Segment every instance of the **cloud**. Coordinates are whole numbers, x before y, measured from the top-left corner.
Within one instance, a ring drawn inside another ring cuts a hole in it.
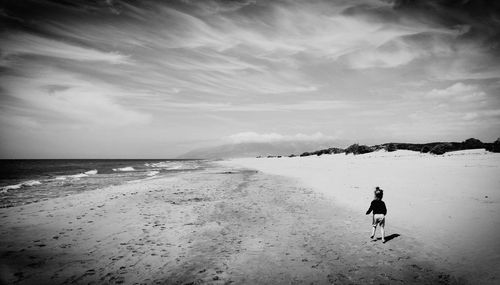
[[[435,89],[431,90],[428,94],[429,97],[438,98],[449,98],[458,94],[473,92],[476,90],[476,86],[466,85],[460,82],[458,82],[444,89]]]
[[[427,98],[438,99],[449,99],[462,102],[471,102],[484,100],[487,94],[481,90],[478,86],[471,85],[467,85],[461,82],[458,82],[444,89],[433,89],[427,93]]]
[[[499,119],[500,117],[500,109],[488,109],[486,110],[479,110],[475,112],[469,112],[464,115],[464,120],[475,120],[477,119],[482,120],[495,119]]]
[[[421,55],[421,52],[402,43],[399,43],[394,45],[390,48],[374,48],[352,53],[343,58],[347,63],[349,67],[355,69],[378,68],[391,68],[406,64],[417,58]]]
[[[497,1],[444,1],[422,0],[395,0],[390,2],[392,2],[396,11],[405,16],[409,16],[424,22],[447,27],[462,26],[467,37],[485,43],[498,42],[498,32],[500,27],[500,23],[497,18],[500,5]]]
[[[310,5],[298,2],[288,5],[269,5],[273,15],[264,19],[264,23],[258,21],[257,26],[248,26],[235,21],[228,22],[227,32],[242,45],[254,50],[264,58],[268,55],[279,58],[287,57],[302,53],[315,57],[335,60],[341,56],[354,52],[360,49],[374,48],[402,36],[415,34],[427,30],[422,26],[388,25],[382,22],[370,21],[363,18],[346,16],[341,12],[349,6],[330,3],[331,5],[320,3],[316,5]],[[387,5],[373,1],[370,8],[377,9],[390,9]],[[263,30],[265,26],[272,27],[270,31]]]
[[[181,71],[195,71],[214,72],[230,74],[240,70],[248,70],[263,71],[263,67],[243,61],[233,56],[226,55],[209,50],[192,50],[190,56],[184,56],[184,54],[175,54],[174,52],[170,53],[173,56],[163,59],[161,63],[170,68]]]
[[[351,109],[356,106],[353,102],[328,100],[317,101],[306,101],[290,103],[265,103],[259,104],[249,103],[247,104],[215,103],[204,102],[190,103],[166,102],[158,107],[162,108],[171,109],[179,111],[183,110],[188,111],[200,110],[214,112],[267,112],[290,111],[319,111],[332,110]]]
[[[458,38],[468,31],[461,26],[449,27],[438,27],[430,26],[424,27],[420,26],[420,31],[410,34],[396,37],[379,46],[369,46],[343,56],[342,60],[346,62],[349,67],[354,69],[377,68],[393,68],[408,64],[417,59],[437,57],[442,58],[456,56],[458,52],[457,50],[469,52],[477,52],[477,47],[469,45],[464,45],[459,42]]]
[[[2,106],[6,113],[22,119],[17,121],[28,122],[34,127],[48,124],[72,127],[116,127],[144,125],[151,121],[151,116],[124,106],[118,103],[118,99],[123,96],[127,96],[125,91],[114,86],[98,82],[89,82],[72,74],[60,70],[43,68],[37,69],[34,66],[28,77],[20,76],[11,76],[2,78],[1,82],[8,95],[16,99],[12,103]]]
[[[261,136],[268,140],[297,136],[269,134],[265,129],[270,124],[277,130],[307,133],[312,129],[328,133],[341,133],[347,137],[371,136],[383,139],[387,133],[375,131],[379,127],[396,125],[392,137],[404,132],[422,138],[441,133],[491,136],[491,129],[498,127],[495,110],[500,108],[498,79],[500,75],[498,19],[495,1],[372,1],[368,0],[336,1],[318,0],[310,1],[192,0],[152,1],[77,2],[28,0],[24,1],[7,1],[0,11],[0,22],[3,28],[0,34],[0,69],[2,124],[27,129],[37,129],[46,134],[49,149],[55,138],[54,133],[64,135],[69,130],[100,128],[104,137],[112,130],[123,130],[140,146],[144,133],[161,143],[175,133],[178,140],[216,140],[230,133],[253,130],[253,137]],[[35,136],[31,141],[34,150],[38,147]],[[41,131],[48,126],[54,132]]]
[[[268,143],[290,141],[317,141],[334,140],[335,138],[331,136],[327,136],[319,132],[312,134],[308,135],[306,134],[284,135],[276,133],[267,133],[245,132],[241,132],[228,136],[226,139],[233,143],[251,143],[249,142],[258,143]]]
[[[469,112],[471,113],[466,113],[463,118],[465,119],[463,120],[472,120],[477,118],[478,116],[478,114],[474,112]]]
[[[234,12],[245,7],[249,5],[254,5],[258,2],[255,0],[242,0],[230,1],[212,0],[198,1],[188,0],[184,0],[184,2],[198,8],[202,14],[214,14],[223,13]]]
[[[431,61],[427,62],[425,67],[422,72],[435,80],[446,81],[482,80],[485,79],[500,79],[500,65],[498,60],[498,56],[491,54],[475,45],[468,44],[455,49],[455,51],[445,58],[435,57]]]
[[[80,61],[100,61],[115,64],[126,64],[130,63],[128,57],[116,52],[104,52],[93,49],[81,47],[59,41],[25,33],[17,33],[4,36],[2,38],[2,44],[0,47],[4,57],[15,55],[36,55]]]

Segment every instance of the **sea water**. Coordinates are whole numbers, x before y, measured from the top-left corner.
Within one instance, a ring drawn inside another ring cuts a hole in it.
[[[151,179],[186,171],[195,171],[203,169],[206,162],[201,160],[171,160],[167,159],[131,160],[101,160],[0,160],[0,207],[8,207],[25,204],[86,191],[98,189],[113,185],[119,185],[125,183],[132,183],[146,179]]]

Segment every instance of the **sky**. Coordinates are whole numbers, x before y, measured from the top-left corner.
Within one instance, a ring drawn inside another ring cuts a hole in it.
[[[0,3],[0,158],[161,158],[174,157],[193,149],[227,143],[334,140],[371,144],[392,142],[462,141],[472,136],[488,143],[500,137],[500,1],[433,1],[299,0],[113,1],[6,1]]]

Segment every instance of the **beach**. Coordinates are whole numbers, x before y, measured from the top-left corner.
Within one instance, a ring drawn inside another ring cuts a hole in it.
[[[442,264],[453,276],[460,276],[474,284],[496,284],[500,276],[500,192],[500,179],[498,175],[500,166],[500,155],[482,150],[472,150],[452,152],[438,156],[409,151],[398,150],[394,152],[381,151],[357,156],[344,154],[286,158],[236,159],[224,164],[244,166],[271,174],[287,176],[333,199],[335,204],[346,207],[357,215],[363,215],[373,198],[373,189],[379,185],[384,191],[384,199],[388,208],[386,229],[390,232],[397,232],[402,236],[397,239],[413,239],[421,242],[425,251],[430,251],[442,258]]]
[[[0,209],[1,224],[0,233],[1,282],[7,284],[291,284],[479,284],[495,284],[498,273],[478,264],[474,270],[483,270],[482,275],[459,271],[469,260],[456,260],[444,254],[447,250],[420,237],[411,224],[398,224],[396,217],[397,209],[389,187],[386,191],[388,207],[387,243],[383,244],[380,238],[373,241],[369,238],[371,217],[363,215],[369,204],[371,188],[366,189],[368,197],[363,202],[363,212],[355,211],[353,207],[295,177],[270,173],[273,163],[293,169],[292,159],[242,159],[213,163],[203,170],[129,183],[15,207]],[[299,158],[303,172],[319,170],[308,168],[332,157]],[[366,161],[376,158],[357,157]]]
[[[51,284],[341,284],[500,284],[500,1],[370,0],[204,0],[135,1],[131,0],[54,1],[0,1],[0,285]]]

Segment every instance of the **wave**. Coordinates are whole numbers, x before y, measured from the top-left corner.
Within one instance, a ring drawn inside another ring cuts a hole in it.
[[[92,170],[77,174],[73,175],[63,176],[58,176],[54,179],[57,180],[65,180],[68,178],[74,179],[77,180],[84,177],[88,177],[90,175],[95,175],[99,172],[95,169],[93,170]]]
[[[170,167],[166,167],[166,169],[171,170],[185,169],[182,164],[174,164],[172,165],[168,166]]]
[[[10,185],[3,187],[2,188],[1,193],[5,193],[9,190],[12,190],[21,188],[24,185],[20,184],[15,184],[17,185]]]
[[[129,166],[130,167],[116,168],[112,170],[114,171],[135,171],[135,170],[134,168]]]
[[[81,173],[79,174],[72,175],[66,176],[73,179],[79,179],[85,177],[89,176],[87,175],[89,174]]]
[[[171,163],[172,162],[158,162],[156,163],[145,163],[145,166],[149,167],[160,168],[165,168],[170,167]]]
[[[23,182],[22,185],[25,186],[33,186],[43,184],[40,181],[36,180],[28,180],[30,181]]]
[[[154,176],[160,173],[158,172],[160,171],[151,171],[146,174],[146,175],[150,177]]]
[[[36,180],[28,180],[30,181],[26,181],[19,184],[5,186],[1,188],[0,193],[5,193],[9,190],[14,190],[19,189],[23,187],[29,187],[42,184],[40,181]]]
[[[144,165],[148,167],[159,168],[161,168],[167,170],[191,170],[200,168],[200,167],[197,163],[187,162],[159,162],[155,163],[145,163]]]

